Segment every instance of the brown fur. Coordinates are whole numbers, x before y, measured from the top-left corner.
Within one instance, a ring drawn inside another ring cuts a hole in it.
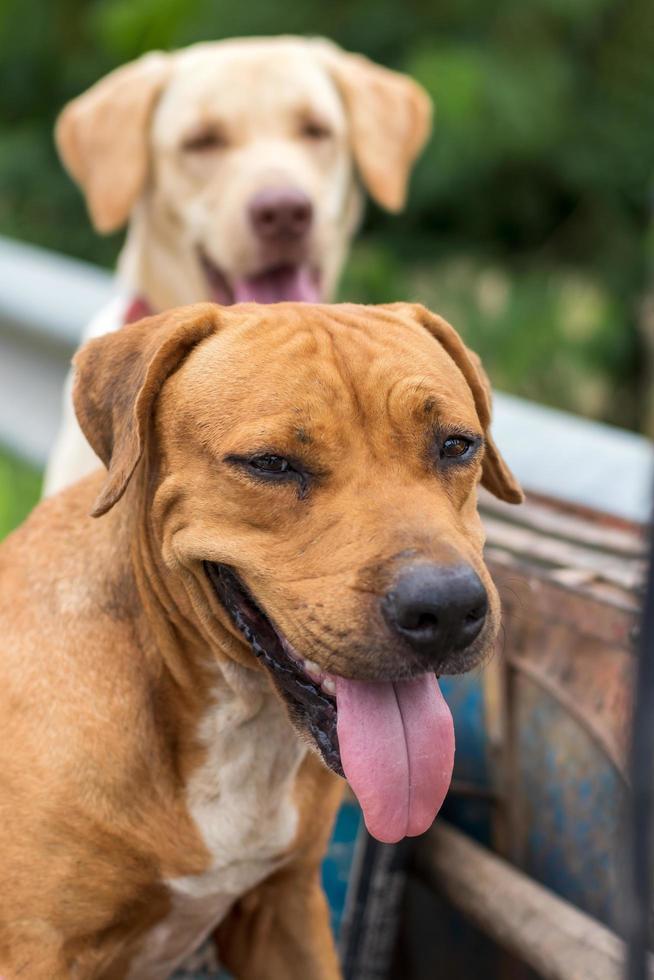
[[[185,789],[206,756],[197,734],[217,672],[238,663],[266,686],[261,667],[219,604],[202,569],[203,560],[231,563],[296,649],[328,671],[366,678],[397,665],[398,652],[378,612],[378,596],[390,573],[407,555],[462,556],[483,576],[492,609],[478,644],[452,670],[478,662],[494,641],[499,615],[497,596],[482,560],[483,533],[476,509],[476,486],[482,475],[482,459],[444,473],[429,458],[429,440],[434,428],[486,433],[483,481],[507,500],[520,493],[490,439],[488,395],[482,374],[449,325],[418,307],[214,306],[203,304],[150,319],[89,343],[77,357],[76,406],[85,433],[108,468],[44,503],[0,548],[0,710],[4,732],[0,744],[0,975],[38,980],[122,980],[143,935],[169,912],[168,879],[202,874],[210,858],[188,808]],[[235,906],[219,930],[222,955],[242,980],[335,980],[339,975],[318,874],[342,785],[311,753],[301,765],[294,790],[300,817],[296,837],[283,865]],[[304,498],[290,486],[259,483],[225,461],[227,454],[266,449],[305,458],[316,478]]]

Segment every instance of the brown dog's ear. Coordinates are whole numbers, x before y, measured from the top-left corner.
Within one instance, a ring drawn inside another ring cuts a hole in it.
[[[73,401],[79,424],[88,442],[107,468],[108,476],[91,512],[96,517],[106,513],[122,496],[143,453],[148,427],[155,401],[164,383],[195,345],[219,328],[219,313],[215,305],[203,303],[148,318],[93,340],[84,345],[74,358],[75,374]]]
[[[521,488],[499,452],[490,431],[491,417],[491,386],[478,355],[466,347],[455,329],[443,318],[418,305],[392,304],[396,309],[411,313],[440,343],[461,371],[472,392],[478,416],[485,433],[485,453],[482,468],[482,485],[499,499],[512,503],[521,503],[524,498]]]
[[[315,42],[320,56],[339,88],[350,120],[354,157],[364,184],[375,201],[388,211],[397,212],[404,206],[411,167],[425,144],[431,130],[432,104],[427,92],[417,83],[407,76],[375,64],[361,55],[349,54],[324,39]]]
[[[490,381],[483,367],[480,357],[473,351],[466,347],[460,342],[476,373],[477,385],[479,389],[479,396],[471,385],[476,405],[482,397],[485,401],[489,420],[485,433],[485,452],[482,477],[482,485],[497,497],[508,502],[518,504],[524,502],[524,494],[518,482],[504,460],[497,447],[490,431],[492,398]],[[445,320],[441,321],[454,332],[451,326]]]
[[[65,166],[84,192],[89,212],[96,230],[107,233],[116,230],[124,224],[145,183],[148,169],[147,129],[152,108],[170,72],[170,56],[159,52],[152,52],[135,61],[116,69],[66,106],[58,118],[55,134],[58,149]]]

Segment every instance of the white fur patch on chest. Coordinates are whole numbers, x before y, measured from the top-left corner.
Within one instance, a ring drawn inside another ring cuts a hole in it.
[[[172,904],[172,912],[147,935],[128,975],[128,980],[164,980],[223,919],[235,901],[283,864],[297,832],[298,813],[293,794],[298,769],[307,750],[293,732],[281,702],[262,685],[262,677],[232,665],[223,669],[228,678],[217,683],[214,702],[199,724],[199,739],[208,752],[204,764],[192,774],[187,790],[188,807],[212,859],[204,873],[168,881]]]

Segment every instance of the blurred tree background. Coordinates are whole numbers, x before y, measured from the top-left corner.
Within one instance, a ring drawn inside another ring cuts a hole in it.
[[[436,104],[436,132],[415,173],[409,205],[402,217],[389,217],[371,206],[342,284],[341,297],[369,302],[408,298],[422,301],[448,316],[481,354],[497,387],[543,402],[633,428],[643,428],[648,380],[644,321],[652,318],[649,296],[652,257],[651,210],[654,186],[654,3],[650,0],[345,0],[313,5],[295,0],[250,0],[246,5],[220,0],[28,0],[0,0],[0,232],[110,266],[120,246],[120,235],[103,240],[92,231],[79,194],[58,163],[52,143],[52,122],[65,102],[115,66],[152,48],[175,48],[199,40],[249,34],[325,34],[347,48],[414,75],[430,92]]]

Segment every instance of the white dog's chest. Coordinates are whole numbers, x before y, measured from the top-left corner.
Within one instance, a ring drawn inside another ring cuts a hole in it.
[[[299,766],[306,751],[293,732],[277,698],[266,697],[255,715],[249,718],[241,701],[221,694],[220,701],[201,722],[200,737],[207,748],[207,759],[191,780],[187,792],[188,806],[212,859],[203,874],[168,880],[172,907],[170,914],[147,935],[136,958],[131,964],[128,980],[163,980],[188,957],[228,913],[233,903],[284,863],[297,831],[298,813],[294,798],[295,780]]]

